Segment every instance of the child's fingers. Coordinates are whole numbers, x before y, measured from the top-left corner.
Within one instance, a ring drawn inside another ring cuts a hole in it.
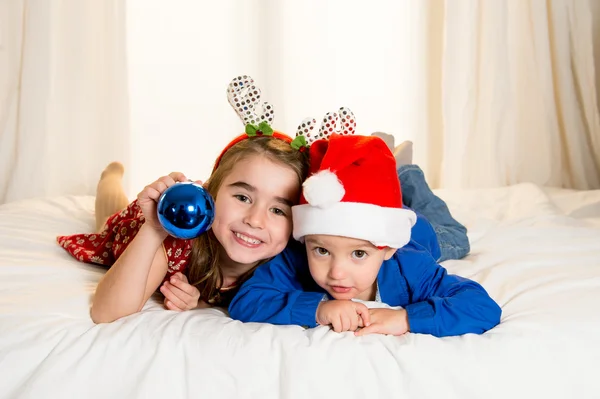
[[[184,274],[180,272],[176,272],[170,277],[169,281],[174,284],[174,280],[178,280],[183,281],[187,283],[187,278]]]
[[[186,303],[189,302],[191,295],[190,295],[185,291],[181,289],[175,285],[170,281],[165,281],[162,286],[165,286],[177,297]],[[183,283],[177,279],[173,279],[172,281],[177,283],[178,284],[182,285]]]
[[[161,286],[160,290],[166,298],[176,306],[181,309],[187,309],[188,307],[187,302],[179,296],[183,296],[182,292],[172,285],[166,282]],[[177,289],[180,292],[176,292]]]
[[[334,331],[336,332],[340,332],[342,331],[342,327],[341,318],[339,317],[335,317],[333,321],[332,319],[331,325]]]
[[[359,325],[360,317],[356,317],[358,316],[355,314],[351,314],[350,316],[349,314],[350,322],[350,327],[348,331],[355,331],[358,329]]]
[[[186,309],[182,309],[174,305],[171,301],[167,300],[165,303],[165,307],[169,310],[180,312],[182,312]]]
[[[175,181],[168,176],[163,176],[153,183],[150,185],[155,188],[159,191],[161,192],[165,190],[167,188],[175,183]]]
[[[174,181],[168,176],[163,176],[156,181],[146,186],[143,191],[139,194],[138,198],[142,200],[144,196],[157,201],[162,193],[170,186],[174,184]]]
[[[369,334],[371,334],[380,333],[381,329],[381,325],[376,323],[372,324],[371,324],[367,327],[365,327],[360,330],[355,332],[355,336],[363,336]]]
[[[361,314],[357,313],[356,314],[357,321],[358,323],[358,327],[366,327],[366,326],[362,317]]]
[[[358,329],[359,325],[359,319],[356,314],[357,313],[351,312],[348,313],[343,315],[343,331],[355,331]]]
[[[177,182],[189,181],[182,172],[173,172],[166,176],[161,177],[152,183],[146,186],[138,195],[138,200],[142,200],[146,198],[150,198],[154,200],[158,200],[163,191],[167,188],[173,185]]]
[[[174,172],[169,175],[161,177],[153,183],[150,186],[160,193],[164,192],[168,188],[176,184],[176,182],[187,181],[187,180],[183,174],[179,172]]]
[[[199,298],[200,294],[197,288],[185,282],[175,278],[171,278],[170,282],[174,287],[182,292],[182,295],[176,292],[179,297],[185,301],[188,302],[196,300]]]
[[[150,185],[147,185],[138,195],[138,200],[143,201],[147,198],[149,198],[156,201],[160,197],[161,193],[155,188]]]
[[[182,273],[178,273],[179,275],[174,275],[170,278],[169,282],[173,285],[186,293],[191,296],[199,296],[199,292],[196,287],[189,284],[186,277]]]
[[[177,287],[168,281],[163,284],[165,285],[172,291],[175,296],[189,306],[190,305],[194,302],[194,298],[193,295],[188,294],[187,292]],[[179,284],[184,284],[180,282],[179,282]]]
[[[352,324],[352,318],[347,314],[342,314],[341,316],[342,326],[342,330],[340,331],[350,331]]]
[[[368,327],[371,323],[371,315],[369,309],[363,304],[357,303],[355,309],[357,314],[358,314],[362,321],[362,326],[364,327]]]
[[[180,172],[173,172],[169,174],[169,176],[173,181],[174,182],[186,182],[190,180],[182,173]]]
[[[175,306],[169,299],[165,297],[164,301],[164,305],[166,309],[175,311],[179,311],[180,312],[184,310]]]

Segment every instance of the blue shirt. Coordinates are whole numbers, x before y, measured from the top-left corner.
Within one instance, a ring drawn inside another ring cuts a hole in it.
[[[429,334],[440,337],[470,333],[483,333],[500,323],[501,309],[478,283],[455,275],[451,275],[433,259],[439,257],[439,247],[432,226],[419,214],[411,233],[412,240],[404,247],[396,251],[392,258],[383,262],[377,277],[378,287],[382,302],[392,306],[402,306],[407,312],[411,332]],[[309,271],[305,246],[291,239],[289,244],[282,253],[257,268],[252,277],[244,283],[230,304],[229,311],[231,317],[246,322],[262,322],[286,325],[292,324],[310,327],[316,327],[316,310],[326,292],[314,282]]]

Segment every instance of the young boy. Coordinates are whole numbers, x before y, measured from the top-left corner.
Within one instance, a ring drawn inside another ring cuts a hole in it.
[[[336,332],[357,331],[356,335],[375,333],[398,335],[410,332],[445,336],[485,332],[500,322],[501,309],[478,283],[458,276],[448,274],[444,268],[436,263],[432,254],[440,254],[435,234],[428,222],[403,205],[393,155],[382,139],[375,137],[334,134],[327,140],[319,140],[310,147],[311,175],[304,183],[300,205],[293,207],[294,238],[306,246],[292,240],[283,253],[257,268],[254,274],[241,288],[229,307],[230,317],[247,322],[266,322],[276,324],[295,324],[304,326],[331,325]],[[377,301],[395,308],[368,309],[361,301]]]

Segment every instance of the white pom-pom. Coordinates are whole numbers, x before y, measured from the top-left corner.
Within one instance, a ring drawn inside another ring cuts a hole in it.
[[[341,201],[345,193],[345,190],[337,175],[329,170],[323,170],[308,178],[303,185],[303,193],[305,198],[310,205],[322,208],[324,208]]]

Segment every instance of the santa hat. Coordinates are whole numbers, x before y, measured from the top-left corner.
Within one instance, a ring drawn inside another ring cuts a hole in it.
[[[292,207],[293,219],[293,237],[302,242],[306,235],[319,234],[341,236],[365,240],[379,247],[401,248],[409,242],[412,228],[416,221],[416,213],[407,209],[403,209],[401,191],[396,169],[396,162],[390,150],[380,137],[352,135],[352,131],[342,128],[339,133],[334,133],[328,138],[317,140],[310,147],[311,176],[305,181],[299,205]],[[343,111],[348,109],[340,109],[340,116]]]
[[[213,172],[217,168],[223,155],[232,147],[236,144],[244,140],[255,137],[268,136],[279,139],[291,144],[293,140],[291,137],[283,133],[273,130],[271,126],[274,118],[274,109],[272,105],[266,102],[261,102],[261,91],[255,84],[253,78],[248,75],[241,75],[234,78],[229,84],[227,90],[228,101],[243,122],[245,127],[245,133],[238,136],[226,145],[216,160],[213,168]]]

